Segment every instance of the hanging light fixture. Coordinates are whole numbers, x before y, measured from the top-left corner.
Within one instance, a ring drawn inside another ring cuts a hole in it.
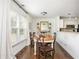
[[[46,15],[47,13],[48,12],[44,11],[40,13],[43,15]]]

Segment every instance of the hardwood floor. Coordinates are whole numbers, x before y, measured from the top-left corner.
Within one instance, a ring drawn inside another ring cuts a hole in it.
[[[32,49],[29,45],[29,47],[24,48],[23,52],[19,54],[16,55],[17,59],[37,59],[37,57],[33,55],[33,47]],[[56,50],[54,59],[74,59],[66,53],[56,42]]]

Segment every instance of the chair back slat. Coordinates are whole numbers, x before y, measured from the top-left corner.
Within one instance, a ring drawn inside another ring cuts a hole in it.
[[[54,40],[53,45],[53,49],[55,49],[55,45],[56,39],[56,33],[54,33]]]

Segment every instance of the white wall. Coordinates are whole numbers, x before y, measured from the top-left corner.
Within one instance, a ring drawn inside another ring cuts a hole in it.
[[[2,26],[1,28],[2,24],[2,19],[3,11],[3,7],[2,9],[3,5],[2,0],[0,0],[0,53],[1,53],[1,32]],[[0,55],[1,55],[1,54],[0,54]]]
[[[8,46],[9,42],[8,44],[9,37],[7,36],[9,36],[8,32],[9,34],[8,30],[8,26],[9,16],[8,17],[9,13],[9,0],[0,0],[0,59],[11,59],[12,57],[11,53],[10,55],[11,51],[10,46]]]
[[[59,23],[58,25],[59,21],[59,17],[54,17],[56,18],[34,18],[31,23],[31,26],[32,30],[30,31],[35,32],[37,31],[37,23],[40,23],[40,21],[47,21],[52,24],[51,27],[52,27],[51,31],[52,33],[58,31],[59,30],[58,27]]]
[[[18,43],[12,46],[13,48],[13,54],[15,55],[22,49],[26,46],[27,46],[26,43],[27,45],[26,40],[23,40]]]

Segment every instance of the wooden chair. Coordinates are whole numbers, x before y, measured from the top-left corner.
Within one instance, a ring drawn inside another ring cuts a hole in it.
[[[30,35],[30,39],[31,47],[35,46],[34,45],[33,35],[31,31],[29,34]]]
[[[43,42],[39,42],[40,39],[37,40],[38,53],[38,59],[40,59],[41,56],[45,58],[42,59],[48,59],[46,58],[50,59],[51,56],[51,59],[54,59],[55,49],[55,43],[56,37],[56,33],[54,33],[54,37],[53,48],[51,46],[47,45],[48,44],[44,42],[44,38],[44,36],[42,40]]]

